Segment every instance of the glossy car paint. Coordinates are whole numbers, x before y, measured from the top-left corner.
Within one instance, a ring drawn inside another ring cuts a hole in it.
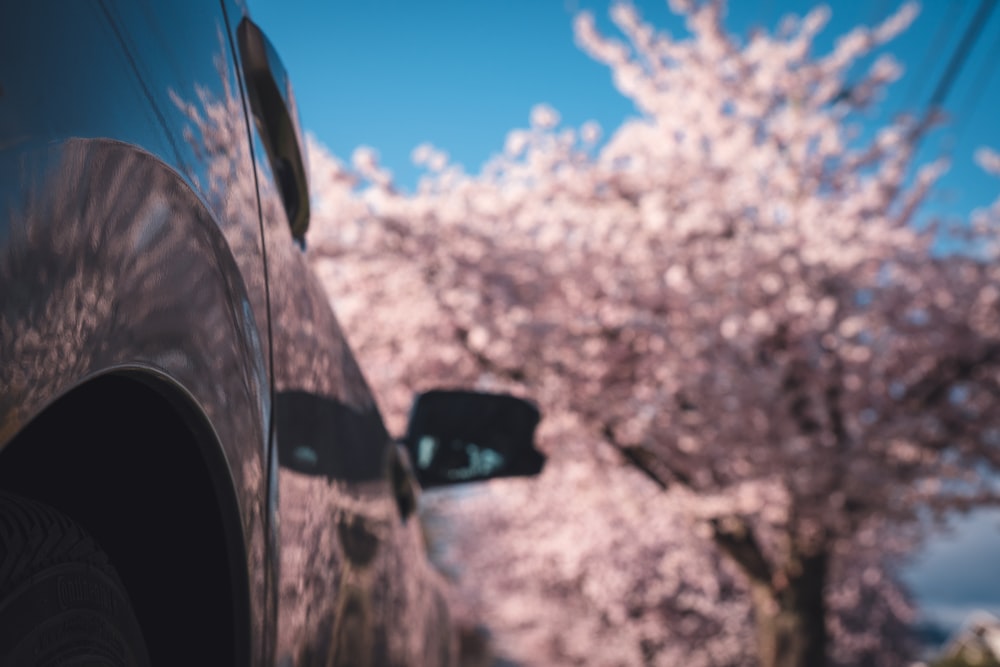
[[[237,628],[236,661],[243,664],[437,665],[453,662],[454,648],[441,587],[426,560],[417,524],[401,517],[389,478],[394,448],[326,298],[295,242],[246,98],[235,35],[246,8],[233,2],[135,2],[105,0],[85,3],[2,3],[0,31],[0,447],[5,446],[64,395],[110,373],[137,379],[167,397],[204,435],[199,441],[226,528]],[[172,451],[148,451],[150,461],[172,456]],[[83,434],[77,434],[80,448],[93,446]],[[176,479],[177,493],[184,493],[185,479]]]
[[[403,521],[390,478],[395,446],[384,426],[376,405],[329,304],[329,297],[308,266],[305,253],[291,239],[290,225],[258,131],[253,133],[269,277],[279,478],[281,563],[278,629],[278,663],[301,665],[454,665],[456,649],[440,577],[427,562],[422,533],[416,521]]]

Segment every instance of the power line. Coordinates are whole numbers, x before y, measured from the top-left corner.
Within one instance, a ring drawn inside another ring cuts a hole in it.
[[[979,37],[992,12],[996,5],[996,0],[981,0],[972,20],[966,29],[957,47],[953,53],[944,72],[940,78],[924,110],[923,115],[915,129],[916,133],[914,149],[914,155],[925,136],[934,112],[940,108],[950,92],[958,76],[965,65],[969,54]]]
[[[931,43],[924,53],[919,68],[911,71],[911,79],[909,87],[903,101],[901,111],[915,105],[917,98],[927,79],[922,77],[922,73],[930,70],[935,62],[939,61],[939,56],[944,50],[946,40],[950,35],[952,28],[958,19],[960,10],[966,5],[962,2],[950,2],[944,20],[939,24]]]
[[[996,0],[980,0],[976,13],[966,30],[943,75],[939,81],[927,105],[925,116],[930,113],[933,108],[940,106],[949,93],[959,73],[964,66],[969,53],[977,40],[992,11],[996,5]]]
[[[1000,58],[1000,30],[994,37],[994,39],[987,56],[982,62],[972,86],[959,107],[956,116],[964,116],[965,122],[957,124],[955,141],[957,143],[962,133],[970,124],[971,117],[975,114],[981,97],[991,81],[996,71],[996,64]]]

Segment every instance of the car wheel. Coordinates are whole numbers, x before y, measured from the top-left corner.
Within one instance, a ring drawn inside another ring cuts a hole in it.
[[[29,666],[55,665],[148,667],[149,661],[140,628],[123,585],[104,554],[82,527],[49,506],[0,491],[0,665]]]

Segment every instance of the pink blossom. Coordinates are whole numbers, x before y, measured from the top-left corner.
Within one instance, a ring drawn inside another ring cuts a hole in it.
[[[510,657],[526,664],[636,664],[649,655],[654,664],[752,665],[753,622],[788,614],[804,625],[818,620],[793,605],[819,583],[833,663],[905,665],[905,630],[915,611],[894,576],[894,563],[920,536],[919,512],[947,513],[998,500],[991,436],[999,428],[995,380],[999,366],[997,202],[959,230],[975,253],[945,255],[934,250],[943,231],[915,224],[945,162],[914,163],[918,128],[905,118],[887,122],[867,141],[852,130],[901,69],[876,49],[912,21],[915,6],[909,3],[875,29],[857,28],[826,54],[814,54],[814,38],[830,15],[821,8],[779,30],[742,41],[724,31],[722,2],[673,2],[689,21],[689,39],[657,32],[630,6],[616,5],[612,13],[627,42],[600,35],[590,14],[578,14],[574,26],[580,48],[609,67],[620,91],[640,110],[598,146],[596,127],[560,128],[558,113],[543,104],[531,110],[530,127],[510,131],[504,149],[477,175],[433,163],[429,146],[413,156],[431,168],[414,195],[401,194],[371,152],[357,154],[352,175],[323,151],[313,165],[321,190],[311,256],[346,324],[394,431],[400,431],[412,391],[461,384],[534,396],[546,415],[539,438],[552,457],[551,469],[535,483],[504,482],[434,508],[451,521],[450,562],[463,568],[459,591],[496,628]],[[983,150],[976,157],[984,168],[1000,172],[997,154]],[[849,80],[852,65],[872,54],[875,65]],[[762,663],[773,657],[764,640],[757,646]]]

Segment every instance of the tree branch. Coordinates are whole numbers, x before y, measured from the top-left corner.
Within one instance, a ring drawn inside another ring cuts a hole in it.
[[[625,445],[618,441],[614,433],[613,424],[605,423],[601,428],[602,434],[606,441],[621,453],[627,461],[645,475],[664,491],[668,489],[672,483],[678,483],[688,488],[692,488],[690,476],[681,470],[671,467],[661,458],[653,454],[641,446],[633,445]]]
[[[709,524],[712,528],[714,541],[724,553],[735,561],[750,579],[755,583],[772,586],[773,571],[764,554],[755,536],[751,527],[744,517],[728,516],[709,520]]]

